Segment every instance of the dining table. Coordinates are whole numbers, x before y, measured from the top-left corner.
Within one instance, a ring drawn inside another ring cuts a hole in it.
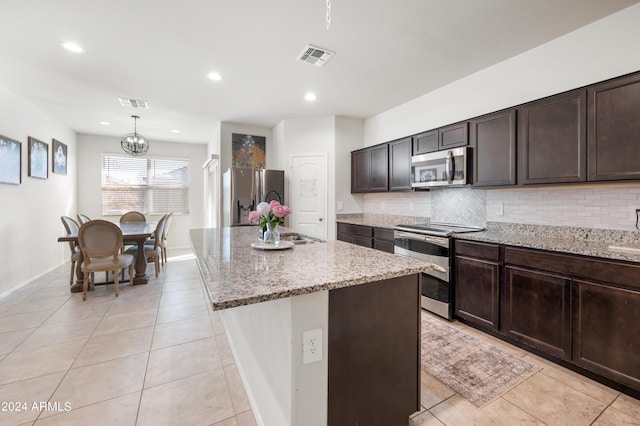
[[[138,248],[136,252],[135,265],[135,274],[133,280],[133,284],[135,285],[148,283],[149,278],[146,272],[147,264],[144,247],[145,241],[154,234],[156,228],[157,222],[134,222],[130,223],[115,223],[122,231],[124,244],[131,243],[136,244]],[[81,253],[76,265],[76,282],[71,285],[71,293],[82,292],[84,274],[81,267],[83,259],[82,253]],[[78,237],[77,233],[69,233],[58,238],[58,242],[69,242],[78,243]]]

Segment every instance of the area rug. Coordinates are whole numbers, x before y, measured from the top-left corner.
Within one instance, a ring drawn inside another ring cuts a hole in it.
[[[453,390],[478,407],[482,407],[520,383],[542,368],[502,350],[451,326],[444,320],[436,318],[423,311],[422,316],[422,334],[421,338],[422,356],[422,368],[448,386]]]

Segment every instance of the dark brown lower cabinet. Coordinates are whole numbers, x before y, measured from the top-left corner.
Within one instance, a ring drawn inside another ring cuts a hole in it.
[[[552,274],[506,266],[505,271],[506,288],[505,295],[505,329],[507,336],[527,344],[555,356],[567,360],[571,359],[571,342],[570,279]]]
[[[455,240],[456,316],[464,322],[570,367],[638,398],[640,394],[640,275],[640,265],[634,263],[558,253],[540,250]]]
[[[373,228],[373,248],[382,251],[390,253],[394,253],[394,232],[392,229],[378,228]]]
[[[362,246],[372,248],[373,246],[373,230],[371,227],[367,226],[343,223],[337,223],[337,239],[343,241]]]
[[[343,241],[383,251],[390,253],[394,253],[394,239],[393,235],[394,231],[392,229],[372,227],[363,225],[359,225],[337,222],[337,239]]]
[[[420,274],[401,277],[329,291],[328,386],[328,425],[334,426],[349,425],[407,426],[409,416],[420,409]]]
[[[498,247],[494,245],[456,241],[455,246],[455,314],[459,317],[482,328],[493,330],[499,330],[499,302],[500,268]]]
[[[640,292],[611,286],[576,280],[574,284],[574,342],[573,346],[575,363],[590,370],[640,390]]]

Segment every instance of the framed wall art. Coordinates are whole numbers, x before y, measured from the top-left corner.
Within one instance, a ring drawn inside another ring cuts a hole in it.
[[[0,135],[0,183],[20,185],[21,181],[21,166],[22,162],[21,149],[22,143]]]
[[[232,133],[232,167],[261,168],[266,168],[266,138],[262,136],[257,136]]]
[[[28,137],[28,175],[35,178],[44,179],[48,179],[48,144],[45,143],[33,137]]]
[[[52,143],[52,172],[58,174],[67,175],[67,145],[53,138]]]

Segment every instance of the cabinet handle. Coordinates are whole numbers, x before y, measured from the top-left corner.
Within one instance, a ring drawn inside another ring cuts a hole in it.
[[[450,185],[453,181],[454,169],[453,155],[452,151],[448,151],[447,153],[447,157],[445,169],[445,172],[447,176],[447,181]]]

